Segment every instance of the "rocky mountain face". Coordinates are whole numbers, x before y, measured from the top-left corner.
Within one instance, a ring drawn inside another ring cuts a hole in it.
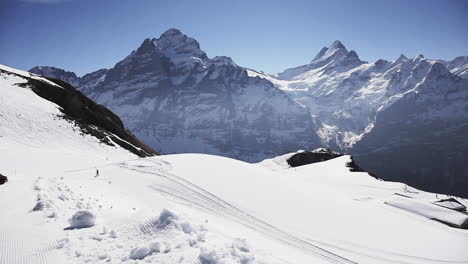
[[[403,180],[409,184],[414,183],[422,189],[468,197],[468,168],[467,164],[468,150],[468,99],[468,80],[464,80],[449,72],[441,63],[425,61],[421,65],[425,78],[417,84],[415,88],[407,92],[389,107],[383,107],[377,113],[374,124],[351,149],[358,163],[367,169],[387,179],[394,181]]]
[[[201,49],[198,42],[175,29],[170,29],[158,38],[146,39],[139,48],[109,70],[101,70],[79,78],[78,88],[93,99],[113,110],[136,135],[155,148],[165,153],[180,152],[199,152],[223,155],[249,161],[255,161],[290,151],[326,146],[340,151],[354,154],[358,163],[381,178],[407,182],[420,188],[456,194],[468,197],[467,171],[464,135],[468,124],[467,56],[458,57],[451,61],[429,60],[420,55],[410,59],[402,55],[394,61],[378,60],[374,62],[363,62],[354,50],[348,50],[339,40],[321,50],[308,64],[286,70],[278,75],[271,75],[238,66],[228,57],[209,58]]]
[[[439,61],[446,66],[446,68],[454,74],[466,79],[468,78],[468,55],[464,55],[466,56],[460,56],[451,61]]]
[[[257,161],[289,151],[304,148],[315,148],[322,144],[316,133],[317,126],[308,109],[293,100],[284,92],[275,87],[271,82],[258,77],[250,77],[244,68],[238,66],[229,57],[218,57],[210,58],[201,50],[198,42],[175,29],[170,29],[158,38],[144,40],[140,47],[95,80],[99,79],[93,86],[81,84],[78,88],[97,102],[106,106],[118,114],[129,129],[145,142],[164,153],[185,152],[199,152],[222,155],[250,161]]]

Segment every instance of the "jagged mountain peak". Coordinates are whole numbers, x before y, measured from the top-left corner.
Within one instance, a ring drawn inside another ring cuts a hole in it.
[[[153,39],[152,44],[158,49],[162,50],[165,55],[169,57],[174,56],[182,55],[186,55],[198,57],[202,59],[206,59],[207,57],[206,53],[200,49],[200,45],[197,40],[188,36],[184,34],[179,30],[174,28],[171,28],[165,32],[157,39]]]
[[[416,55],[413,59],[412,59],[414,63],[417,63],[425,59],[423,55],[421,54]]]
[[[138,49],[130,54],[139,56],[156,55],[156,57],[164,56],[174,60],[173,62],[180,62],[185,60],[189,60],[193,57],[199,58],[203,60],[208,58],[205,52],[201,50],[198,41],[184,34],[179,29],[171,28],[161,34],[159,38],[148,38],[144,40]]]
[[[394,65],[395,64],[407,61],[409,60],[404,54],[400,54],[400,56],[394,61]]]
[[[330,47],[325,47],[321,49],[321,50],[314,58],[311,62],[313,62],[327,59],[331,57],[343,56],[344,57],[348,54],[348,50],[346,48],[340,41],[336,40],[337,41],[334,41]]]
[[[350,59],[355,59],[359,60],[359,56],[357,54],[354,50],[352,50],[348,53],[347,58]]]
[[[397,60],[408,60],[408,59],[404,54],[400,54],[400,55]]]
[[[329,49],[342,49],[346,50],[346,47],[338,40],[337,40],[333,42]]]
[[[183,34],[179,29],[175,28],[171,28],[167,30],[162,34],[161,33],[161,38],[164,37],[172,37],[178,35],[183,35]]]
[[[331,46],[322,48],[321,50],[314,58],[310,63],[304,65],[289,69],[277,74],[278,78],[285,80],[290,80],[296,78],[300,75],[309,71],[323,67],[325,67],[324,71],[325,70],[330,69],[337,67],[348,67],[358,66],[366,62],[360,60],[358,55],[354,50],[348,51],[344,45],[338,40],[333,42]]]

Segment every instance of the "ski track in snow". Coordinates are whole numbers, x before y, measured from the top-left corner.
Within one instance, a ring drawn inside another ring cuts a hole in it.
[[[283,242],[287,244],[303,250],[310,254],[317,255],[334,263],[358,263],[332,252],[336,251],[352,255],[356,255],[385,263],[402,263],[406,264],[427,263],[449,263],[458,264],[467,263],[464,261],[454,261],[436,260],[400,254],[388,251],[379,250],[343,241],[321,241],[309,238],[301,238],[273,226],[243,211],[214,195],[182,178],[170,173],[165,170],[154,169],[154,167],[148,167],[141,165],[131,165],[125,162],[122,167],[143,173],[155,175],[162,179],[159,183],[148,186],[150,188],[162,194],[175,202],[210,213],[222,216],[235,222],[240,223],[267,236]],[[363,186],[367,187],[377,188],[372,186]]]

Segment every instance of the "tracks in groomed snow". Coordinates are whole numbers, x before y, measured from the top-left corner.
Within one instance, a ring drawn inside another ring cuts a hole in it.
[[[178,176],[168,172],[167,167],[163,170],[160,170],[156,167],[161,164],[159,162],[151,166],[133,165],[130,163],[125,163],[121,164],[122,167],[142,173],[158,176],[158,182],[148,186],[154,190],[174,201],[207,212],[224,217],[284,243],[295,247],[309,254],[317,256],[332,263],[359,263],[353,259],[365,260],[364,263],[393,263],[416,264],[434,264],[438,263],[455,264],[462,264],[467,262],[461,261],[435,260],[400,254],[382,250],[369,248],[362,246],[342,241],[331,241],[307,238],[301,237],[280,229],[242,210],[200,187]]]

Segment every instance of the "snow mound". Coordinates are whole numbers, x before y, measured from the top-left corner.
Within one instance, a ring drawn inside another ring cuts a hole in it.
[[[144,232],[129,233],[123,230],[125,236],[129,239],[136,242],[133,246],[129,248],[125,246],[128,253],[127,257],[123,257],[121,261],[134,260],[139,260],[148,263],[174,263],[174,260],[183,258],[189,263],[215,264],[226,263],[238,263],[242,264],[257,263],[262,263],[263,256],[259,256],[257,252],[248,244],[246,239],[242,238],[232,238],[220,237],[216,231],[208,229],[205,225],[196,224],[193,219],[189,220],[184,216],[175,213],[169,209],[163,208],[159,216],[156,220],[142,221],[138,229],[128,228],[124,228],[124,230],[139,230]],[[152,228],[157,227],[157,230],[145,228],[147,222],[152,222]],[[116,243],[116,241],[110,241],[107,243]]]
[[[75,213],[69,220],[70,226],[70,228],[86,228],[94,226],[96,221],[96,216],[91,212],[87,210],[80,210]]]
[[[252,252],[251,248],[244,239],[236,239],[232,244],[225,247],[215,248],[210,248],[202,247],[200,250],[199,260],[201,264],[212,264],[231,263],[235,263],[248,264],[255,263],[255,256]]]

